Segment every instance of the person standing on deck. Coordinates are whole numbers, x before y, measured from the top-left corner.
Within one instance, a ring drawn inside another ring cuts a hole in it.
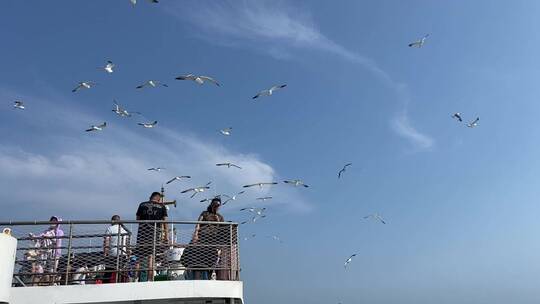
[[[149,281],[153,281],[154,265],[157,258],[161,258],[167,248],[168,240],[168,225],[165,223],[140,223],[138,227],[137,240],[137,245],[135,251],[137,258],[142,263],[148,262],[147,263],[146,267],[141,267],[142,272],[146,269],[147,276]],[[140,204],[136,213],[136,219],[139,220],[162,221],[166,221],[168,217],[167,208],[162,202],[162,195],[158,192],[153,192],[150,197],[149,201],[141,203]]]

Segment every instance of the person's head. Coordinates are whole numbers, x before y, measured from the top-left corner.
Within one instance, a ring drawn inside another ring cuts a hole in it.
[[[113,215],[111,219],[111,221],[115,222],[116,221],[120,221],[120,216],[118,215]]]
[[[60,219],[56,216],[52,216],[49,221],[51,222],[50,228],[51,226],[51,228],[55,228],[59,226]]]
[[[221,199],[218,197],[214,197],[211,202],[207,208],[207,211],[211,213],[217,213],[218,210],[221,205]]]
[[[150,197],[150,201],[155,202],[160,202],[162,197],[160,192],[153,192]]]

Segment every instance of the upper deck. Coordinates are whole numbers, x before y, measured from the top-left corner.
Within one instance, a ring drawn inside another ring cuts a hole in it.
[[[225,303],[242,302],[242,284],[239,280],[238,224],[226,222],[144,221],[63,221],[59,227],[50,222],[10,222],[0,223],[1,228],[10,228],[12,234],[17,240],[16,258],[11,291],[11,303],[136,303],[189,303]]]

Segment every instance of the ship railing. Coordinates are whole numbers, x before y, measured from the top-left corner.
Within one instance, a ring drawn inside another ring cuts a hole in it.
[[[41,221],[32,222],[0,222],[0,228],[10,228],[14,237],[18,240],[13,282],[13,286],[37,286],[83,284],[99,284],[169,280],[239,280],[239,270],[238,224],[230,222],[160,221],[64,221],[57,227],[55,222]]]

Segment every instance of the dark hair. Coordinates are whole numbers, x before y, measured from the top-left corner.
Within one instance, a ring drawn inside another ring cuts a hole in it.
[[[52,216],[49,221],[51,222],[56,221],[58,222],[59,220],[57,216]]]
[[[111,219],[111,221],[116,221],[120,220],[120,216],[118,215],[113,215]]]
[[[160,196],[161,197],[162,196],[160,192],[154,192],[150,195],[150,199],[151,199],[155,196]]]
[[[221,204],[221,199],[218,197],[216,197],[212,199],[210,204],[209,204],[207,208],[207,212],[212,213],[213,213],[213,208],[214,206],[218,206],[218,208]]]

